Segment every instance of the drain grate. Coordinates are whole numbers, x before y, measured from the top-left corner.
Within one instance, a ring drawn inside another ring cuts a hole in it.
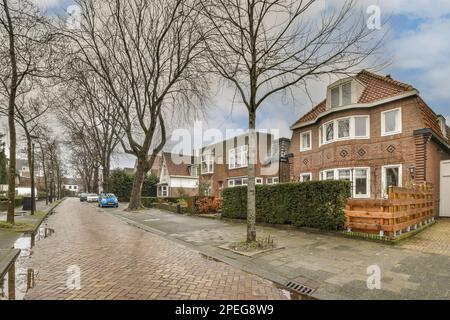
[[[298,279],[291,280],[289,281],[285,284],[286,288],[295,292],[302,295],[310,296],[317,290],[318,286],[316,283],[310,280],[302,278],[296,278]]]

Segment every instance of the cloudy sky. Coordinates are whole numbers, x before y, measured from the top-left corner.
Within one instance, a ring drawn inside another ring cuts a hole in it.
[[[436,112],[445,115],[450,123],[450,43],[449,39],[450,27],[450,0],[360,0],[359,4],[363,10],[371,5],[378,5],[381,9],[382,19],[387,22],[380,32],[389,32],[384,51],[386,60],[393,61],[382,73],[391,74],[393,78],[412,85],[418,89],[425,100]],[[278,128],[283,136],[290,137],[290,125],[325,97],[325,89],[329,81],[312,83],[309,89],[313,104],[301,90],[295,94],[295,101],[282,96],[275,97],[267,101],[261,108],[257,116],[257,124],[260,129]],[[223,130],[230,128],[245,128],[247,123],[247,114],[245,108],[240,105],[231,105],[230,99],[233,95],[233,90],[229,88],[222,88],[215,93],[207,119],[203,126]],[[71,3],[71,0],[36,0],[50,12],[56,12],[63,14]],[[326,3],[339,2],[339,0],[326,0]]]

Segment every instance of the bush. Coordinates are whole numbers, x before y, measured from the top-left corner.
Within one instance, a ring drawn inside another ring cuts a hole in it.
[[[350,197],[351,184],[347,181],[313,181],[311,182],[256,186],[256,218],[258,222],[277,224],[292,224],[299,227],[306,227],[327,230],[339,230],[344,227],[345,219],[344,209],[346,200]],[[223,190],[223,199],[222,216],[226,218],[242,219],[246,219],[247,203],[247,187],[236,187]]]
[[[156,205],[155,204],[159,203],[159,199],[155,197],[142,197],[141,199],[142,205],[146,208],[152,208]]]
[[[117,169],[112,171],[110,179],[110,184],[111,188],[110,192],[114,193],[119,199],[120,201],[127,202],[131,199],[130,198],[134,180],[134,175],[126,172],[123,170]],[[147,176],[144,182],[141,195],[144,197],[156,197],[158,178],[151,175]]]
[[[0,198],[0,212],[3,211],[7,211],[8,205],[8,200],[6,198],[2,198],[1,200]],[[16,195],[15,200],[15,207],[21,207],[23,204],[23,198],[21,197],[17,197]]]
[[[198,197],[195,204],[197,213],[203,214],[218,213],[221,208],[221,200],[217,198],[204,196],[205,197]]]

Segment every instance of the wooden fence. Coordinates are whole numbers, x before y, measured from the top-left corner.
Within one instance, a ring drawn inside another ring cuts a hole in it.
[[[380,236],[387,236],[393,239],[405,233],[416,230],[424,225],[434,221],[434,212],[433,189],[432,184],[421,184],[408,188],[390,187],[388,199],[372,200],[374,199],[351,199],[347,202],[345,211],[346,217],[346,227],[349,232],[376,234]]]

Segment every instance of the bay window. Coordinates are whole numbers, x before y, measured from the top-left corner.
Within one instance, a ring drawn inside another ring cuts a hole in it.
[[[352,185],[352,194],[354,198],[370,198],[370,168],[345,168],[343,169],[333,169],[322,171],[320,175],[320,180],[341,180],[350,181]]]
[[[354,116],[352,117],[342,118],[331,121],[319,127],[319,141],[320,145],[326,144],[342,140],[361,139],[370,139],[370,116]]]
[[[334,139],[334,122],[331,122],[325,125],[325,134],[326,132],[325,138],[326,142],[332,142]]]
[[[342,119],[337,121],[338,125],[338,137],[339,139],[344,138],[349,138],[350,136],[350,118],[346,118],[348,119]]]
[[[369,169],[356,169],[355,172],[354,182],[354,186],[353,190],[355,198],[360,197],[369,197],[370,194],[369,189],[370,191],[369,178]]]

